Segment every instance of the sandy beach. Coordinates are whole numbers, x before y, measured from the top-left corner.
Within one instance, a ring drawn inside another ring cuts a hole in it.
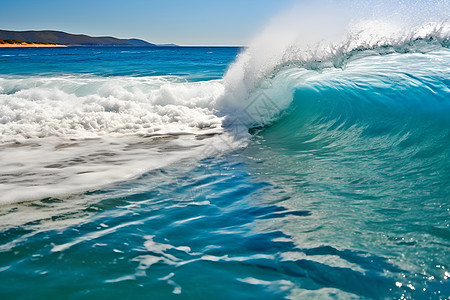
[[[0,44],[0,48],[13,48],[30,47],[68,47],[65,45],[60,45],[42,44],[28,44],[25,43],[21,44]]]

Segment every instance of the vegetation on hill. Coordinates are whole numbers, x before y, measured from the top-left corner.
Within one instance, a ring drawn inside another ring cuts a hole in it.
[[[55,43],[51,43],[32,41],[15,40],[11,39],[0,39],[0,44],[5,44],[18,45],[16,44],[22,45],[26,44],[33,45],[31,44],[48,45],[58,45]]]
[[[65,45],[88,46],[130,46],[151,47],[156,45],[137,39],[120,39],[112,37],[94,37],[78,34],[71,34],[59,31],[51,31],[47,30],[43,31],[14,31],[0,30],[0,39],[8,40],[31,41],[39,41],[43,43]]]

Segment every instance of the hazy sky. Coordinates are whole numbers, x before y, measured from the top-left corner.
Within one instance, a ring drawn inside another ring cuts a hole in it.
[[[289,7],[296,0],[228,0],[222,1],[200,0],[79,0],[72,1],[56,0],[0,0],[0,29],[13,30],[37,30],[48,29],[65,31],[71,33],[82,33],[95,36],[109,35],[121,38],[140,38],[155,43],[176,43],[182,45],[246,45],[251,38],[278,12]]]

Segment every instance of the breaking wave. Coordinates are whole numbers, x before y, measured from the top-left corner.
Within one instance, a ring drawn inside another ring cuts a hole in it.
[[[221,80],[190,82],[179,76],[107,77],[84,75],[37,76],[26,77],[11,75],[0,77],[0,90],[1,196],[0,203],[4,203],[65,195],[92,189],[139,175],[147,171],[189,157],[199,159],[212,153],[205,150],[213,144],[216,151],[227,151],[246,144],[249,135],[236,136],[234,128],[272,127],[273,136],[288,145],[294,136],[303,136],[304,141],[325,141],[329,144],[351,140],[350,136],[387,131],[393,140],[383,141],[387,145],[408,140],[408,136],[423,122],[434,122],[432,135],[447,137],[450,90],[450,26],[445,15],[434,18],[417,18],[412,22],[393,22],[391,18],[342,19],[329,15],[335,8],[318,11],[310,7],[302,7],[300,22],[295,10],[290,14],[295,23],[278,18],[240,54]],[[329,20],[316,27],[318,20],[307,16]]]

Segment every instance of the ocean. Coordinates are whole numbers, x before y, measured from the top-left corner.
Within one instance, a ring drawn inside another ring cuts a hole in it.
[[[89,47],[0,49],[0,299],[408,299],[448,299],[450,295],[450,73],[449,24],[445,23],[416,26],[398,36],[350,36],[341,43],[308,51],[303,48],[277,45],[277,49],[250,47],[109,48]]]

